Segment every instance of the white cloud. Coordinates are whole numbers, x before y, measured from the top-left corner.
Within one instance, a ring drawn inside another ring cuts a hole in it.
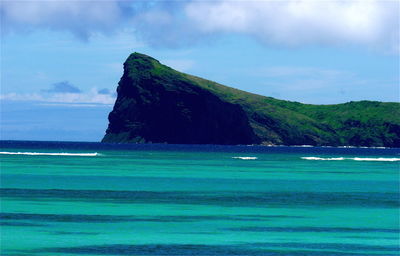
[[[52,103],[77,104],[97,104],[110,105],[114,104],[115,100],[115,96],[111,94],[103,94],[99,93],[98,89],[92,88],[89,92],[85,93],[48,93],[44,92],[40,93],[31,93],[25,94],[13,93],[9,93],[0,95],[0,100],[19,101],[32,101]]]
[[[95,31],[108,32],[113,30],[123,16],[123,10],[118,1],[57,1],[53,0],[45,1],[19,1],[3,0],[1,3],[1,9],[3,28],[8,32],[14,30],[27,30],[37,28],[42,28],[56,30],[64,30],[69,31],[81,38],[86,39]]]
[[[31,93],[21,94],[12,92],[12,93],[1,94],[0,96],[0,100],[4,100],[19,101],[43,101],[43,96],[37,93]]]
[[[312,44],[335,45],[349,44],[373,47],[389,47],[391,51],[399,51],[399,1],[359,1],[355,0],[333,1],[303,0],[268,1],[236,1],[222,0],[214,2],[192,2],[185,7],[186,15],[204,33],[230,32],[247,34],[255,37],[265,43],[292,46]]]
[[[31,0],[21,1],[3,0],[0,6],[3,32],[44,29],[68,31],[82,39],[87,39],[96,34],[116,34],[121,31],[133,33],[148,44],[159,47],[173,47],[186,46],[200,41],[207,42],[212,38],[229,33],[246,35],[255,38],[268,45],[272,44],[287,47],[310,45],[346,46],[351,45],[375,48],[389,52],[399,52],[399,0],[289,0],[241,1],[227,0],[205,1],[196,0],[190,1],[154,1],[118,0],[83,1],[47,1]]]

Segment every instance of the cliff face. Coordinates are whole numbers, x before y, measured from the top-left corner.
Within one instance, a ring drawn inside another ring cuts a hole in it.
[[[400,147],[400,104],[363,101],[334,105],[310,105],[274,99],[241,91],[206,80],[178,72],[143,54],[135,53],[130,55],[124,64],[124,73],[117,88],[118,95],[114,108],[109,116],[109,126],[102,142],[129,143],[139,142],[148,143],[205,144],[247,144],[322,145],[387,146]]]
[[[249,123],[246,114],[239,105],[223,101],[219,97],[200,87],[194,85],[188,81],[173,73],[166,74],[154,72],[157,65],[161,65],[157,61],[141,54],[132,54],[124,64],[124,73],[119,83],[118,90],[118,97],[113,110],[109,116],[110,125],[102,142],[141,142],[187,144],[250,144],[258,141]]]

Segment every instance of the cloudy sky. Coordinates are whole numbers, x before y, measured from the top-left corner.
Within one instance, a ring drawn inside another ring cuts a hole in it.
[[[361,100],[399,101],[399,1],[305,0],[244,0],[188,1],[84,0],[47,0],[43,1],[23,0],[2,0],[0,4],[1,26],[1,139],[99,141],[104,134],[107,124],[107,116],[115,100],[117,83],[122,74],[122,64],[131,52],[145,53],[178,70],[251,92],[282,99],[314,104],[330,104]]]

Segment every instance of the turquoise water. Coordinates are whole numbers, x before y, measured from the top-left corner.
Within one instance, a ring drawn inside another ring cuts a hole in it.
[[[24,144],[2,143],[0,148],[1,176],[1,255],[229,255],[386,255],[399,255],[399,150],[286,148],[236,147],[188,146],[140,146],[128,148],[113,146],[107,147],[95,144],[50,144],[42,143]],[[10,154],[16,152],[57,153],[52,155]],[[58,155],[58,153],[69,153],[72,155]]]

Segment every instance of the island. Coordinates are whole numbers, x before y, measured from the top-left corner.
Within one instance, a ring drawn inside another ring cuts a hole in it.
[[[194,144],[251,145],[294,145],[339,146],[396,147],[400,147],[400,103],[390,102],[362,101],[328,105],[315,105],[276,99],[243,91],[211,81],[174,70],[151,57],[140,53],[132,53],[124,63],[124,72],[118,84],[116,102],[108,117],[109,124],[102,142],[113,143],[149,143]]]

